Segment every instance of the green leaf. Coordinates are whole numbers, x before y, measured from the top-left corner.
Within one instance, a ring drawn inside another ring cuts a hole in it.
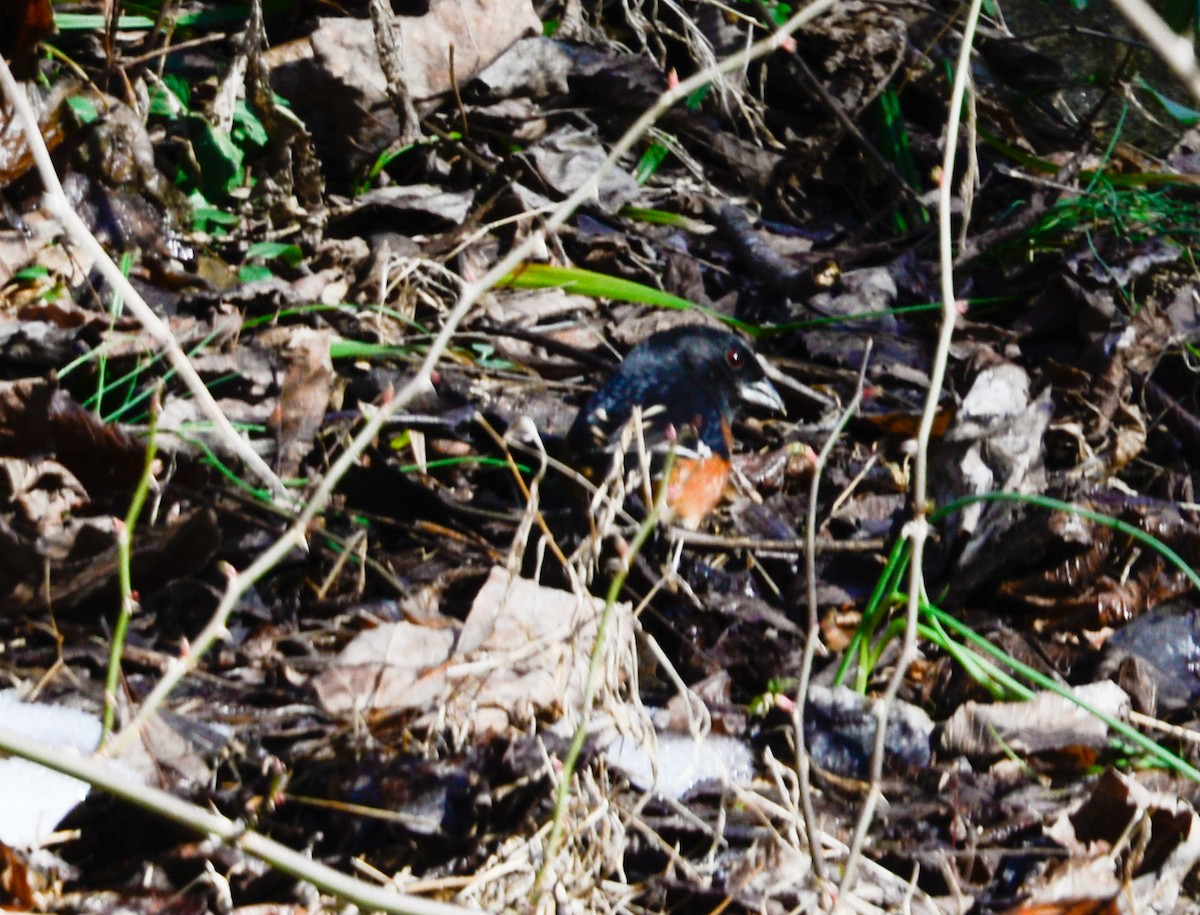
[[[98,120],[99,114],[92,99],[82,95],[68,97],[67,103],[79,121],[81,125],[90,125]]]
[[[150,114],[172,120],[179,118],[188,108],[191,92],[189,83],[179,74],[168,73],[163,76],[161,83],[152,87],[150,94]]]
[[[252,145],[258,147],[265,147],[269,139],[266,129],[260,119],[253,113],[244,100],[240,100],[235,103],[233,117],[234,127],[232,134],[240,143]]]
[[[514,363],[503,358],[495,356],[495,347],[491,344],[483,342],[471,343],[470,348],[475,352],[477,364],[485,369],[494,370],[507,370],[516,368]]]
[[[684,103],[686,108],[690,110],[696,110],[711,91],[712,87],[712,83],[705,83],[689,94]]]
[[[181,102],[185,108],[189,106],[191,94],[191,86],[187,79],[182,75],[175,73],[168,73],[163,76],[163,83]]]
[[[201,119],[197,118],[199,126],[193,145],[201,170],[201,183],[205,196],[211,199],[224,197],[243,184],[245,175],[243,169],[244,154],[228,133],[217,129]]]
[[[224,234],[226,230],[236,227],[240,221],[240,217],[207,203],[203,196],[197,193],[190,198],[193,208],[193,227],[195,231],[219,235]]]
[[[249,264],[244,264],[239,268],[238,275],[240,281],[244,283],[248,283],[271,278],[274,274],[269,267],[263,265]]]
[[[1155,89],[1143,80],[1139,80],[1140,87],[1151,93],[1166,111],[1168,115],[1184,126],[1190,127],[1200,123],[1200,110],[1194,109],[1172,100]]]
[[[267,241],[252,244],[248,249],[244,258],[248,261],[255,259],[265,261],[277,259],[281,260],[289,266],[295,266],[303,259],[303,253],[301,248],[295,244]]]
[[[162,87],[154,87],[150,92],[149,115],[175,120],[180,113],[172,93]]]
[[[12,277],[20,283],[26,283],[49,277],[49,271],[46,266],[39,264],[35,264],[26,267],[16,272]]]
[[[639,186],[644,185],[656,172],[669,154],[669,149],[663,144],[656,142],[650,145],[641,157],[635,170],[634,179]]]

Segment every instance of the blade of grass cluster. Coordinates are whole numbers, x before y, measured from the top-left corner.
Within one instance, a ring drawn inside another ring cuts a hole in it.
[[[899,94],[894,88],[888,88],[881,93],[876,103],[879,125],[878,129],[880,153],[886,157],[909,186],[919,191],[921,186],[920,178],[911,149],[907,126]],[[896,207],[891,214],[894,228],[899,235],[910,231],[909,220],[902,207]],[[922,224],[930,221],[929,211],[923,207],[918,207],[915,214]]]
[[[1168,768],[1195,781],[1200,782],[1200,771],[1176,754],[1167,749],[1128,724],[1101,711],[1077,696],[1071,690],[1033,668],[1015,659],[950,614],[931,604],[927,608],[927,613],[945,627],[953,630],[971,643],[989,654],[1040,689],[1054,693],[1069,701],[1087,713],[1104,722],[1111,730],[1139,748]]]
[[[922,637],[940,646],[958,660],[974,680],[988,688],[996,699],[1007,698],[993,687],[1002,686],[1007,693],[1026,701],[1034,697],[1034,691],[1001,668],[1006,667],[1042,691],[1054,693],[1105,723],[1114,733],[1143,751],[1162,765],[1200,783],[1200,771],[1179,756],[1124,722],[1101,711],[1052,678],[1014,658],[961,621],[932,603],[922,601],[922,612],[927,620],[917,628]],[[968,647],[950,637],[945,629],[950,629],[979,650],[995,658],[999,665],[969,651]],[[888,627],[882,642],[886,643],[903,629],[904,620],[897,620]]]
[[[241,477],[221,459],[204,439],[187,436],[182,429],[177,432],[180,440],[198,449],[209,463],[220,474],[236,487],[242,489],[257,501],[270,503],[272,499],[272,494],[267,488],[253,486]],[[285,485],[297,485],[290,481],[283,481]],[[204,426],[191,426],[200,431]]]
[[[1017,148],[981,125],[977,128],[980,139],[993,149],[1025,169],[1047,175],[1055,175],[1060,171],[1061,165]],[[1200,183],[1200,175],[1184,173],[1152,172],[1136,172],[1138,173],[1105,174],[1106,179],[1115,185],[1123,187],[1137,187],[1159,185],[1195,186]],[[1079,175],[1080,180],[1091,180],[1104,171],[1090,168],[1080,170]]]
[[[134,408],[141,405],[150,395],[149,391],[143,391],[140,395],[136,393],[138,379],[154,366],[166,358],[159,352],[145,361],[140,361],[131,369],[115,379],[107,380],[102,375],[96,390],[84,403],[85,408],[93,407],[105,423],[117,422]],[[99,412],[102,407],[104,398],[113,392],[123,388],[126,389],[121,405],[107,415],[103,415]],[[172,370],[168,369],[162,380],[171,378]]]
[[[989,661],[953,639],[942,626],[939,619],[929,611],[935,606],[927,601],[922,601],[922,612],[927,618],[920,628],[927,639],[941,647],[957,661],[975,682],[982,685],[996,701],[1008,701],[1015,697],[1025,701],[1033,697],[1033,691]]]
[[[923,600],[920,608],[925,621],[920,627],[921,635],[939,644],[963,664],[965,648],[952,640],[946,630],[950,630],[1039,689],[1055,693],[1102,721],[1115,733],[1166,767],[1200,783],[1200,770],[1126,723],[1104,713],[1079,698],[1068,688],[1015,658],[933,603]],[[1110,528],[1159,553],[1186,576],[1191,584],[1200,592],[1200,575],[1174,550],[1156,537],[1119,518],[1047,496],[1012,492],[996,492],[964,496],[930,513],[930,523],[936,523],[972,504],[983,502],[1019,502],[1047,510],[1072,514]],[[864,611],[862,621],[845,653],[834,682],[842,682],[852,662],[858,659],[857,686],[860,692],[865,691],[865,680],[883,648],[870,647],[886,601],[899,598],[896,586],[908,563],[907,541],[896,541]],[[988,677],[1016,694],[1030,698],[1029,690],[1017,680],[976,655],[964,667],[986,686]],[[882,646],[895,634],[889,626],[881,642]]]
[[[869,674],[868,660],[872,638],[885,609],[885,605],[897,592],[896,586],[907,566],[909,554],[908,540],[901,538],[894,543],[886,564],[864,609],[860,623],[846,650],[834,679],[834,686],[841,684],[854,660],[858,658],[856,692],[866,692],[866,678]]]
[[[1175,551],[1156,537],[1119,518],[1047,496],[1010,492],[996,492],[965,496],[935,510],[930,516],[930,522],[934,524],[970,505],[981,502],[1020,502],[1048,510],[1070,513],[1113,529],[1156,551],[1180,570],[1200,593],[1200,575]],[[852,663],[858,661],[855,689],[864,692],[874,655],[870,646],[886,604],[898,594],[896,587],[908,564],[909,552],[906,548],[907,541],[899,540],[893,547],[886,564],[868,601],[858,628],[846,650],[834,680],[835,685],[842,683]]]
[[[83,401],[82,406],[86,409],[99,408],[103,399],[109,392],[126,385],[133,388],[137,379],[148,370],[167,358],[164,351],[159,351],[124,374],[110,381],[102,381],[96,392]],[[154,392],[154,387],[149,387],[136,396],[128,397],[124,403],[102,419],[107,423],[114,423],[125,417],[127,413],[147,400]],[[91,360],[102,358],[106,348],[102,345],[95,350],[74,360],[59,371],[59,377],[63,378]],[[219,331],[213,330],[198,342],[195,347],[187,351],[186,356],[191,359],[213,340]],[[167,382],[177,374],[175,367],[170,367],[163,373],[162,380]]]

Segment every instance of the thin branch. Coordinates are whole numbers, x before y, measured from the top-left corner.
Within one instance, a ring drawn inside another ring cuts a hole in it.
[[[389,98],[399,121],[399,142],[407,144],[415,142],[421,137],[419,117],[408,88],[403,61],[403,39],[398,28],[397,18],[385,0],[369,0],[369,8],[380,66],[385,76]]]
[[[883,695],[875,704],[876,730],[871,766],[869,791],[858,820],[839,891],[839,907],[843,906],[855,883],[867,833],[882,795],[882,773],[885,754],[887,724],[892,706],[916,653],[918,614],[925,591],[923,573],[923,554],[929,531],[928,505],[929,444],[945,375],[958,309],[953,280],[952,212],[953,180],[963,105],[970,77],[970,58],[983,0],[973,0],[967,12],[949,105],[939,199],[939,231],[942,303],[942,322],[930,373],[930,381],[917,437],[913,491],[913,518],[904,528],[911,545],[907,602],[902,649]]]
[[[795,703],[792,712],[799,793],[810,853],[817,878],[823,881],[827,878],[822,845],[813,802],[810,774],[810,760],[804,735],[803,717],[820,633],[817,598],[816,551],[817,507],[820,483],[828,459],[846,426],[857,411],[863,396],[866,374],[872,350],[872,340],[868,337],[854,394],[824,442],[812,474],[805,531],[805,556],[808,614],[808,625]]]
[[[244,824],[206,810],[119,772],[110,763],[82,756],[69,749],[47,746],[24,735],[0,727],[0,750],[32,761],[50,769],[83,781],[112,795],[267,862],[276,869],[367,910],[409,915],[469,915],[474,910],[402,894],[395,889],[379,887],[351,877],[247,828]]]

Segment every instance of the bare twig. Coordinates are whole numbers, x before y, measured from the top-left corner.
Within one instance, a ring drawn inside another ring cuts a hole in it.
[[[367,910],[409,915],[469,915],[473,910],[402,894],[392,888],[382,888],[351,877],[245,827],[243,823],[206,810],[119,772],[109,763],[84,757],[62,747],[51,747],[5,728],[0,728],[0,750],[20,756],[60,773],[82,780],[115,796],[269,863],[276,869]]]
[[[963,102],[970,77],[970,56],[983,0],[972,0],[967,13],[949,106],[939,200],[939,229],[942,305],[942,322],[930,373],[930,381],[917,437],[913,491],[913,519],[904,527],[911,546],[905,626],[902,647],[883,695],[875,705],[876,729],[871,765],[869,791],[859,816],[839,890],[838,907],[844,906],[855,883],[867,833],[880,800],[887,725],[891,709],[909,667],[915,658],[918,614],[925,591],[923,572],[923,554],[929,531],[927,512],[929,461],[928,451],[958,312],[953,280],[953,258],[951,224],[953,180]]]
[[[807,538],[789,539],[768,539],[749,537],[728,536],[678,528],[672,528],[672,538],[692,548],[726,551],[735,550],[746,550],[761,554],[796,555],[805,553],[811,548],[820,552],[843,553],[877,553],[887,547],[887,542],[882,538],[867,538],[849,541],[825,537],[814,538],[811,542]]]
[[[805,534],[806,545],[805,557],[808,612],[808,625],[796,699],[792,711],[799,794],[809,848],[817,878],[823,881],[827,878],[819,827],[816,821],[810,778],[810,761],[804,735],[803,717],[820,633],[818,611],[815,555],[816,551],[817,510],[820,482],[830,455],[841,434],[861,403],[873,341],[868,338],[854,394],[828,436],[818,456],[811,479]]]
[[[386,79],[389,97],[394,111],[399,121],[399,141],[403,144],[413,143],[420,138],[419,117],[408,89],[403,64],[402,38],[397,32],[395,15],[386,0],[369,0],[370,13],[380,65]]]

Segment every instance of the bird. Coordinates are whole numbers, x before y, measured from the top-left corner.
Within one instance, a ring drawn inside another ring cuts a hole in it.
[[[631,349],[617,369],[582,405],[568,433],[567,442],[573,453],[586,457],[620,450],[621,435],[639,409],[648,452],[659,457],[673,449],[674,457],[666,487],[666,520],[695,531],[720,501],[730,477],[733,440],[731,424],[741,407],[748,404],[785,414],[783,400],[768,377],[757,355],[743,339],[725,330],[699,325],[683,325],[653,334]]]

